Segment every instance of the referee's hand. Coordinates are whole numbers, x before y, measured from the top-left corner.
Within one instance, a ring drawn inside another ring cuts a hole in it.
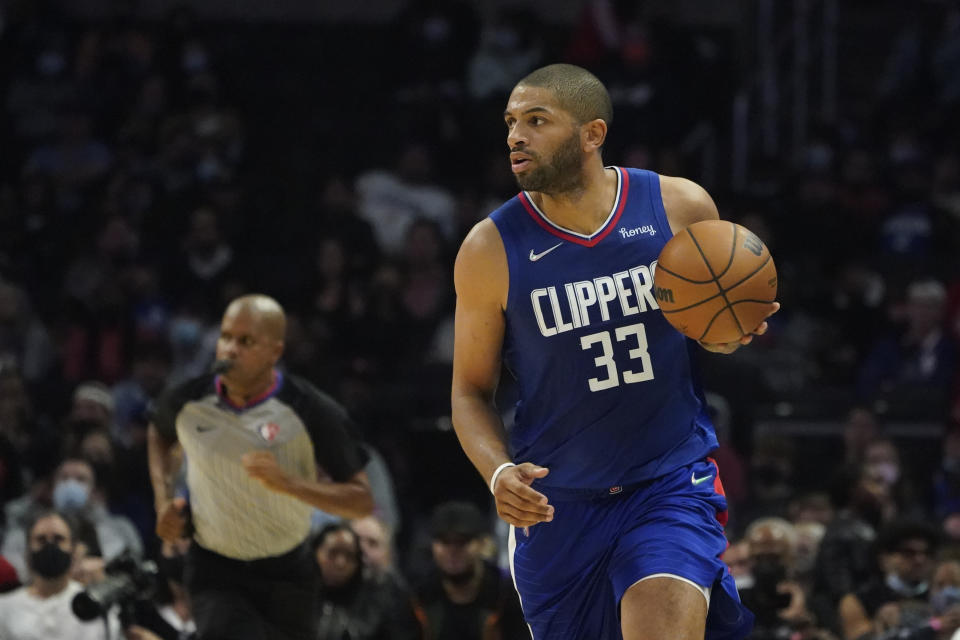
[[[548,522],[553,519],[554,509],[548,502],[547,497],[535,490],[530,486],[535,479],[544,477],[549,473],[549,469],[526,462],[506,468],[498,475],[493,491],[498,515],[506,522],[517,527],[529,527],[541,522]]]
[[[157,505],[157,519],[156,532],[161,539],[168,542],[173,542],[185,536],[187,520],[186,509],[186,501],[182,496],[165,501]]]
[[[266,488],[279,492],[286,492],[290,485],[290,479],[288,475],[279,465],[275,457],[270,451],[258,450],[244,454],[242,458],[242,464],[250,477],[260,481]]]

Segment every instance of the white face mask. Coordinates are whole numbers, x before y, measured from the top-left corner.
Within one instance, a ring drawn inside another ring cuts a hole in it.
[[[90,489],[88,485],[76,479],[70,478],[61,481],[56,484],[53,494],[53,504],[56,509],[66,512],[77,512],[84,508],[88,503],[90,494]]]
[[[880,480],[889,486],[895,484],[899,478],[900,472],[898,465],[892,462],[878,462],[869,465],[869,474]]]

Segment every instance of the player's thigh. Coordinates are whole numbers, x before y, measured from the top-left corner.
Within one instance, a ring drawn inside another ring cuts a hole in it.
[[[635,583],[628,588],[621,601],[621,621],[624,640],[704,640],[708,604],[703,592],[688,582],[668,577],[655,577]]]

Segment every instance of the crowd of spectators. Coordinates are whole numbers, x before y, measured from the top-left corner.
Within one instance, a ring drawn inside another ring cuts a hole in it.
[[[502,527],[489,518],[489,493],[458,447],[449,424],[453,253],[469,227],[517,190],[508,169],[499,115],[513,82],[540,64],[560,60],[586,65],[608,84],[616,107],[606,161],[699,179],[696,164],[680,148],[685,133],[729,108],[729,87],[749,71],[734,64],[730,34],[700,33],[658,18],[639,2],[590,0],[575,25],[546,24],[530,9],[505,5],[484,19],[468,3],[410,0],[387,27],[270,26],[204,22],[185,7],[148,22],[127,7],[96,23],[75,18],[57,2],[14,2],[0,9],[0,532],[0,582],[8,589],[38,576],[62,591],[65,571],[48,577],[30,559],[51,541],[72,554],[70,589],[102,579],[106,565],[125,551],[160,559],[167,588],[159,610],[178,634],[191,630],[175,561],[184,551],[159,547],[144,449],[149,402],[164,389],[209,368],[224,303],[253,289],[276,296],[290,313],[285,365],[341,399],[362,429],[380,480],[377,518],[345,526],[318,515],[315,546],[327,614],[322,637],[403,638],[408,625],[437,630],[443,617],[510,620],[513,603],[502,592]],[[722,217],[740,222],[764,238],[777,263],[783,307],[766,334],[732,356],[702,355],[703,376],[722,444],[718,454],[731,505],[729,565],[759,619],[756,638],[948,637],[960,618],[960,410],[960,117],[960,8],[929,1],[889,47],[876,53],[889,60],[870,103],[815,129],[799,161],[765,158],[764,184],[740,193],[712,184]],[[834,427],[811,456],[807,437],[754,429],[759,421],[794,416]],[[926,439],[888,429],[901,423],[935,425]],[[514,391],[504,375],[499,404],[508,412]]]

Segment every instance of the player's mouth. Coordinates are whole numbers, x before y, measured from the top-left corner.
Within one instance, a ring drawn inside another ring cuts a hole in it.
[[[532,165],[533,159],[528,155],[515,152],[510,154],[511,168],[513,173],[519,173],[526,170]]]

